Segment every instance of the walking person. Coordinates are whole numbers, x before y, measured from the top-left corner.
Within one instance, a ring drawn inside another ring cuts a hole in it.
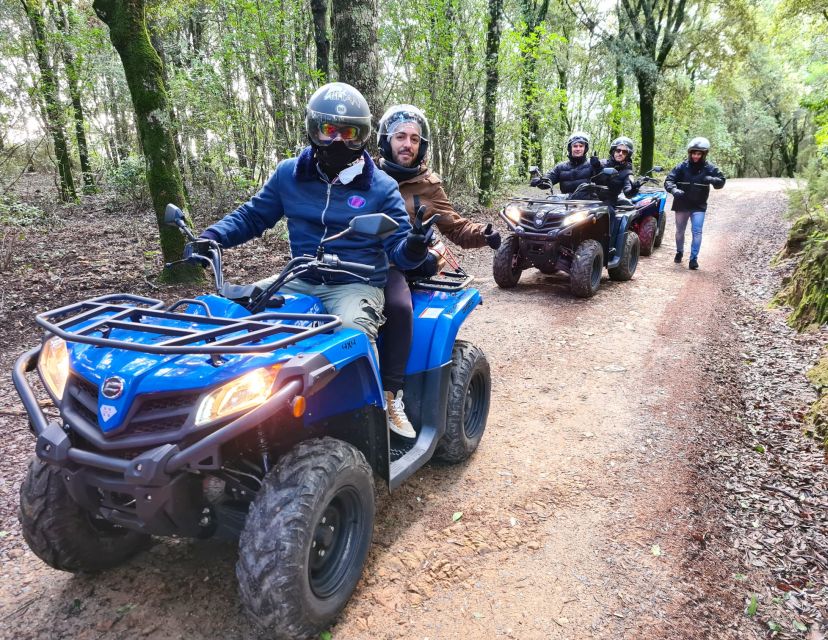
[[[665,179],[665,189],[674,196],[672,208],[675,213],[676,229],[676,253],[673,261],[678,264],[682,261],[684,251],[685,233],[688,221],[691,223],[692,237],[688,269],[695,270],[699,268],[698,257],[702,241],[702,230],[706,212],[710,186],[720,189],[724,186],[726,179],[723,173],[713,164],[707,161],[710,144],[709,140],[703,137],[694,137],[687,146],[688,158],[673,169]]]

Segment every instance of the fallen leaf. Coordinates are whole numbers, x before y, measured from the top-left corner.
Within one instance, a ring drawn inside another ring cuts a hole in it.
[[[656,544],[651,546],[651,552],[653,556],[658,557],[662,555],[662,551],[659,545],[657,544]]]
[[[452,517],[452,521],[455,522],[459,521],[462,517],[463,515],[463,511],[459,511],[454,513]]]

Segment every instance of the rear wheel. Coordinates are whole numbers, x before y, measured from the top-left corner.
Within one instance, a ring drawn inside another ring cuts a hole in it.
[[[491,378],[489,364],[483,352],[475,346],[465,341],[457,340],[453,348],[447,411],[446,430],[438,444],[434,455],[435,459],[450,463],[458,463],[468,458],[477,448],[485,430],[491,395]]]
[[[264,630],[276,638],[301,638],[315,636],[329,627],[348,601],[361,576],[372,538],[375,507],[373,473],[361,452],[349,444],[332,438],[303,441],[284,456],[267,476],[250,510],[239,544],[239,557],[236,568],[242,602],[248,612]]]
[[[653,252],[658,223],[655,217],[649,216],[642,222],[638,232],[640,245],[640,255],[645,256],[650,256]]]
[[[56,569],[71,572],[85,571],[90,572],[105,570],[119,565],[151,544],[150,536],[121,527],[96,516],[82,508],[71,497],[60,469],[34,458],[21,486],[19,518],[24,538],[33,552],[48,565]]]
[[[638,262],[640,248],[638,236],[635,232],[625,232],[625,234],[620,263],[614,268],[608,270],[610,278],[615,281],[627,281],[632,278],[636,270]]]
[[[516,286],[520,278],[522,270],[519,265],[519,239],[514,234],[510,234],[505,239],[495,254],[493,261],[493,277],[498,286],[502,288],[512,288]]]
[[[601,246],[596,240],[585,240],[577,246],[570,270],[570,289],[574,296],[585,298],[592,297],[598,290],[603,269],[603,251]]]
[[[661,245],[665,231],[666,225],[666,219],[667,217],[665,212],[661,212],[657,226],[657,230],[653,244],[654,248],[658,248]]]

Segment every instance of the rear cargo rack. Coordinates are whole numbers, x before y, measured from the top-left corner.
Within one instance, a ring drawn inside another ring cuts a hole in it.
[[[338,316],[325,314],[267,312],[240,318],[228,318],[212,316],[205,302],[197,300],[182,299],[166,307],[163,301],[129,294],[112,294],[82,301],[36,315],[36,322],[48,332],[67,341],[152,354],[230,354],[265,353],[293,345],[300,341],[322,333],[329,333],[342,324]],[[115,329],[158,336],[159,342],[147,343],[111,338],[110,334]],[[174,310],[186,305],[201,307],[203,313],[188,313]],[[264,341],[278,334],[290,334],[276,340]]]
[[[410,287],[416,289],[422,289],[451,292],[461,290],[467,287],[475,278],[463,272],[456,272],[444,271],[436,275],[428,278],[414,280],[410,282]]]

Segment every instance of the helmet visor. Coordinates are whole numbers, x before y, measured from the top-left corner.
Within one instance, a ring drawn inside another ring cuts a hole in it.
[[[384,135],[391,136],[401,127],[406,124],[414,126],[421,140],[428,141],[430,137],[430,130],[428,121],[422,111],[415,107],[408,105],[401,105],[401,106],[389,109],[383,117],[380,126],[380,135]]]
[[[370,136],[371,129],[370,118],[364,118],[337,116],[313,111],[309,111],[307,117],[307,127],[308,135],[312,142],[319,146],[327,146],[338,140],[342,141],[348,149],[357,150],[362,149],[366,144]]]

